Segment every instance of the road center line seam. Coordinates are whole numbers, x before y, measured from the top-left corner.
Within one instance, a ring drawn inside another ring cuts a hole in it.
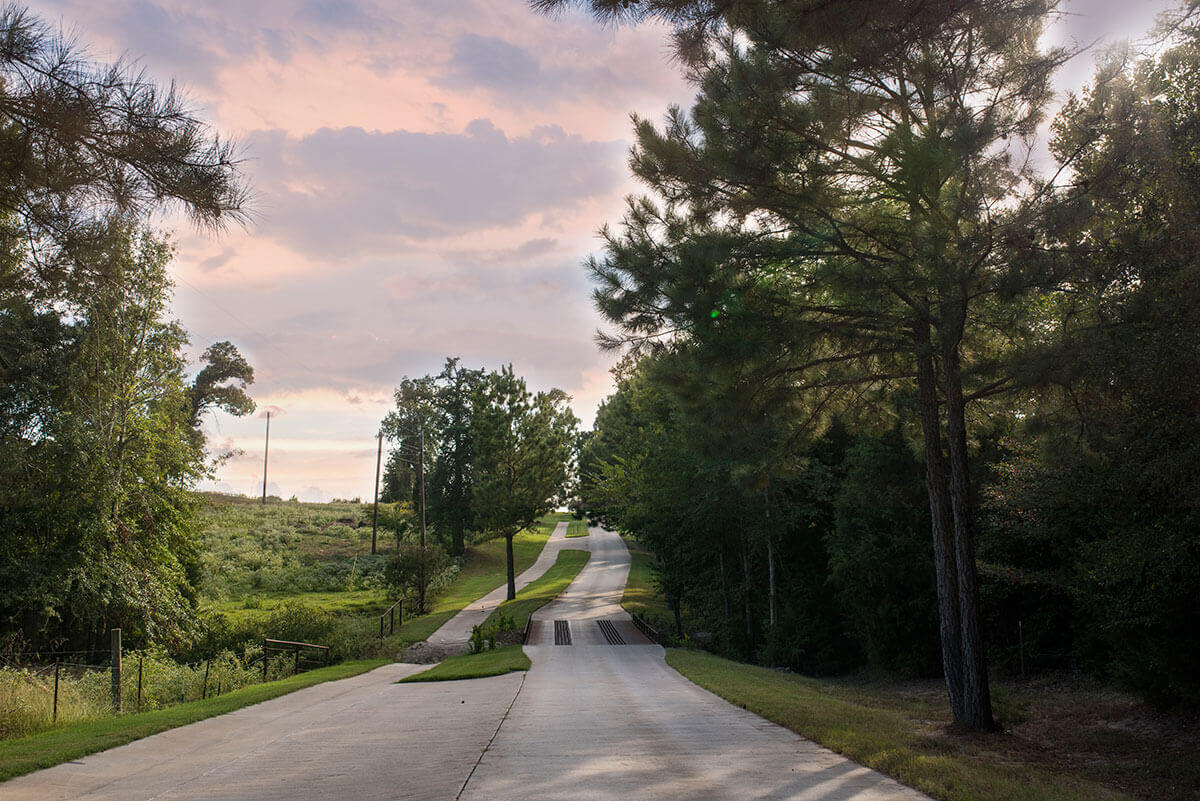
[[[528,670],[522,673],[521,682],[513,698],[510,702],[488,742],[485,746],[476,762],[469,773],[458,793],[455,797],[455,801],[459,801],[466,788],[482,760],[484,756],[490,748],[521,692],[528,674]]]

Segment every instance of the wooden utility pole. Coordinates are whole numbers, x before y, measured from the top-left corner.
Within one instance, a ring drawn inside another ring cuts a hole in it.
[[[426,540],[425,484],[424,469],[424,435],[423,431],[419,435],[419,453],[418,468],[420,499],[420,543],[423,550],[425,548]]]
[[[269,433],[270,411],[266,412],[266,436],[264,450],[264,474],[263,481],[262,502],[265,506],[267,497],[267,474],[269,443]]]
[[[425,599],[426,593],[425,559],[426,535],[425,492],[424,463],[424,434],[423,429],[419,434],[419,445],[418,472],[420,500],[419,526],[421,551],[419,585],[418,614],[424,613],[426,609]]]
[[[371,553],[375,555],[377,548],[377,529],[378,515],[380,474],[382,447],[382,431],[377,436],[378,440],[377,465],[375,480],[374,499],[374,506],[372,532]]]

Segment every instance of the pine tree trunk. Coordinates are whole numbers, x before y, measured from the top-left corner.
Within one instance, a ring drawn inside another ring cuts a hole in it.
[[[724,620],[728,623],[731,617],[731,602],[729,585],[724,562],[724,548],[719,546],[718,550],[719,566],[720,572]]]
[[[777,620],[777,592],[775,562],[773,550],[773,539],[771,533],[770,520],[769,497],[767,489],[764,487],[763,493],[764,497],[764,516],[766,527],[766,536],[768,563],[769,595],[769,625],[773,635]]]
[[[965,419],[965,404],[962,390],[958,346],[959,336],[951,330],[950,336],[943,340],[942,354],[946,381],[946,401],[947,437],[950,467],[950,497],[954,536],[954,545],[963,672],[963,713],[958,721],[972,730],[991,731],[995,728],[991,705],[985,652],[979,617],[979,598],[974,546]]]
[[[916,324],[918,404],[920,410],[927,489],[930,510],[939,616],[939,630],[944,674],[952,715],[957,722],[963,718],[963,668],[957,579],[945,464],[942,441],[935,367],[928,325],[923,321]]]
[[[752,586],[749,563],[745,543],[741,550],[741,558],[743,569],[744,585],[743,598],[745,618],[747,651],[747,660],[754,663],[756,654],[755,631],[755,624],[752,603]]]
[[[512,600],[516,597],[513,540],[515,533],[506,535],[507,581],[508,586],[507,593],[507,599]]]

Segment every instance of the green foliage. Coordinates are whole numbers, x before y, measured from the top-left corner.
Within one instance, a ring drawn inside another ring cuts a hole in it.
[[[195,437],[184,378],[186,336],[178,325],[165,319],[171,289],[166,270],[170,247],[147,232],[126,229],[122,240],[114,244],[107,269],[121,278],[105,284],[68,318],[37,309],[25,299],[9,297],[0,318],[0,341],[26,337],[11,329],[31,323],[43,355],[23,362],[19,371],[0,376],[4,401],[0,409],[0,586],[0,621],[33,641],[58,636],[86,645],[106,627],[120,625],[134,641],[178,639],[193,615],[195,581],[199,575],[194,507],[185,489],[205,472],[203,443]]]
[[[938,675],[940,663],[937,645],[937,622],[928,515],[920,464],[897,428],[879,438],[862,438],[849,450],[844,465],[844,478],[835,497],[836,525],[825,535],[829,556],[829,578],[848,623],[870,664],[907,674]]]
[[[393,593],[405,599],[406,603],[418,614],[427,611],[418,608],[417,598],[426,599],[426,603],[441,589],[450,583],[458,572],[458,565],[452,562],[444,548],[437,544],[428,545],[424,547],[412,542],[403,542],[398,550],[392,553],[388,560],[384,575],[385,582]]]
[[[17,4],[0,9],[0,38],[6,43],[0,55],[0,158],[6,226],[11,224],[24,244],[21,261],[0,272],[0,296],[19,288],[28,297],[81,302],[109,282],[125,280],[110,255],[114,242],[119,250],[122,228],[131,220],[144,219],[167,204],[179,207],[199,224],[214,227],[244,219],[245,190],[232,143],[220,139],[194,115],[173,84],[165,88],[147,80],[142,71],[127,63],[104,65],[89,60],[86,49],[64,35],[56,24],[44,21]]]
[[[472,426],[476,457],[473,501],[477,525],[483,530],[506,536],[531,525],[542,515],[553,510],[566,488],[577,421],[567,404],[569,398],[560,390],[530,394],[524,381],[508,366],[484,377],[479,386]]]

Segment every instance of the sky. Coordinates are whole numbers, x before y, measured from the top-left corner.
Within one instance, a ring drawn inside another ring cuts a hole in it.
[[[671,104],[687,106],[694,92],[671,61],[666,29],[656,26],[605,28],[577,10],[550,17],[534,14],[523,0],[102,0],[42,0],[30,9],[74,34],[98,60],[133,59],[153,80],[178,82],[202,118],[239,145],[253,193],[251,224],[213,235],[172,216],[155,221],[175,237],[175,315],[191,333],[193,357],[214,341],[230,339],[255,367],[257,415],[240,419],[218,412],[205,421],[214,449],[235,451],[202,488],[255,495],[262,489],[264,411],[272,410],[269,493],[309,501],[372,496],[376,432],[399,379],[438,371],[447,356],[459,356],[468,367],[512,365],[535,389],[562,388],[586,426],[609,391],[612,356],[598,352],[593,334],[603,324],[592,306],[583,260],[598,249],[597,228],[619,220],[627,194],[640,191],[629,175],[630,113],[659,120]],[[1171,0],[1067,0],[1048,41],[1086,43],[1141,37]],[[1062,91],[1083,85],[1093,68],[1087,53],[1059,72]]]

